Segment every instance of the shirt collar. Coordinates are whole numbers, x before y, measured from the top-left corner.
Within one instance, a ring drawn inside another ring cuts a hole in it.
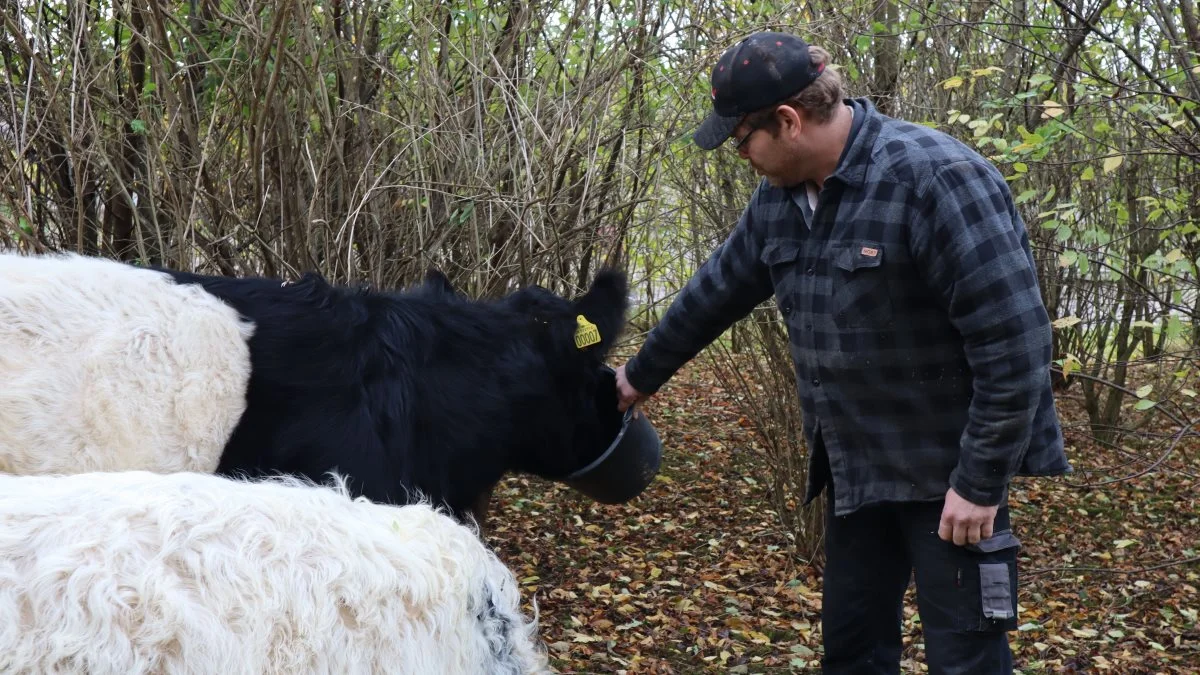
[[[870,164],[874,146],[882,125],[882,116],[867,98],[845,99],[846,104],[854,109],[854,119],[846,143],[839,158],[836,170],[831,177],[858,188],[864,183],[867,170]]]

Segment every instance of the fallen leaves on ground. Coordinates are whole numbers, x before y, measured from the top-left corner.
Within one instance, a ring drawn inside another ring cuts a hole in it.
[[[758,475],[764,469],[748,425],[716,384],[702,358],[689,365],[646,407],[665,446],[661,475],[640,497],[625,505],[599,505],[560,485],[528,477],[507,478],[496,490],[487,539],[519,578],[529,611],[536,600],[542,636],[557,670],[564,673],[744,673],[819,672],[821,580],[813,568],[794,558]],[[1114,464],[1114,456],[1089,445],[1084,434],[1071,431],[1067,443],[1076,474],[1066,479],[1017,479],[1011,494],[1013,517],[1021,542],[1020,629],[1010,635],[1017,667],[1023,673],[1200,673],[1200,562],[1196,561],[1200,520],[1195,478],[1172,470],[1092,489],[1078,488],[1094,468]],[[919,616],[910,586],[904,614],[904,672],[925,672]],[[1200,472],[1200,460],[1192,448],[1190,474]],[[1070,399],[1063,397],[1064,419],[1073,416]],[[1175,468],[1190,458],[1182,452]]]

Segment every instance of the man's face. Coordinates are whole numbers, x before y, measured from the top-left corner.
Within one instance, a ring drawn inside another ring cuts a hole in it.
[[[781,106],[772,113],[773,117],[765,119],[752,115],[742,121],[734,130],[728,142],[756,171],[773,185],[783,187],[791,187],[803,181],[804,161],[800,146],[802,128],[800,120],[794,109],[787,106]],[[785,108],[789,112],[780,112]],[[773,120],[775,124],[767,124]]]

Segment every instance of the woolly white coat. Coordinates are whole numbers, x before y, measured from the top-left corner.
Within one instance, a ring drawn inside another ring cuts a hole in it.
[[[245,409],[251,367],[248,342],[254,327],[241,319],[236,311],[197,286],[176,284],[168,275],[108,260],[71,255],[28,256],[0,253],[0,428],[0,472],[20,474],[69,473],[103,470],[143,469],[159,472],[216,470],[223,449]]]
[[[513,575],[470,529],[423,504],[398,507],[351,500],[343,488],[314,487],[292,478],[250,483],[199,473],[164,475],[139,471],[58,476],[0,476],[0,673],[120,675],[192,673],[209,675],[320,674],[504,675],[547,671],[545,653],[535,633],[537,623],[521,614],[518,585]]]

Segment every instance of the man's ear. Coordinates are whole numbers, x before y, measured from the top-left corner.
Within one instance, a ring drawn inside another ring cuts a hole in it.
[[[796,134],[803,130],[809,123],[809,118],[806,111],[799,110],[791,105],[779,105],[775,111],[775,115],[778,122],[781,134],[788,135]]]

